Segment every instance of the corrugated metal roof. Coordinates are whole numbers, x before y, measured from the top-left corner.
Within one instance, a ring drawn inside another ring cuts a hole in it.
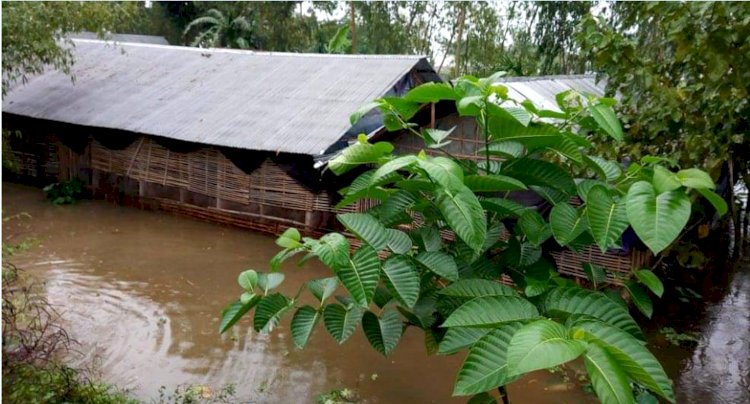
[[[137,43],[144,43],[164,45],[169,45],[169,43],[165,37],[161,36],[144,35],[134,34],[110,34],[103,39],[114,42]],[[83,39],[96,40],[100,39],[96,33],[84,31],[68,35],[72,39]]]
[[[64,73],[53,71],[31,78],[27,84],[14,89],[3,99],[3,112],[29,117],[88,126],[123,130],[200,143],[248,149],[317,155],[334,143],[350,128],[349,116],[358,107],[389,92],[413,67],[434,74],[424,58],[417,56],[370,56],[275,53],[124,43],[115,45],[101,41],[75,39],[74,84]]]
[[[504,85],[509,88],[509,96],[518,101],[529,99],[537,105],[547,109],[559,111],[557,106],[556,95],[564,91],[573,90],[583,93],[587,93],[599,97],[604,96],[606,83],[602,80],[597,83],[595,75],[562,75],[558,76],[518,77],[507,77],[499,80]]]

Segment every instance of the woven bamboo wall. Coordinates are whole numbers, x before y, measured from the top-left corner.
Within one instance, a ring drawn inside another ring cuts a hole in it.
[[[20,137],[11,136],[9,140],[9,149],[10,159],[14,173],[22,177],[31,178],[41,180],[57,178],[60,172],[61,160],[59,153],[61,145],[56,136],[36,133],[25,133]]]
[[[259,204],[269,207],[308,212],[325,212],[334,213],[360,211],[365,208],[366,202],[341,209],[334,208],[328,192],[313,193],[288,175],[276,164],[268,158],[249,175],[237,167],[217,149],[209,147],[186,153],[176,153],[159,144],[148,137],[142,137],[123,150],[111,150],[92,140],[91,153],[91,164],[93,169],[133,179],[147,183],[175,187],[210,197],[241,204]]]

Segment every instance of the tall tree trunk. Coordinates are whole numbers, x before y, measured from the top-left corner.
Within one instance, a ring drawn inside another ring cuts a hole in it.
[[[444,63],[452,45],[456,32],[456,26],[454,23],[451,33],[451,35],[447,44],[445,48],[441,62],[438,68],[438,72],[439,74],[442,70]]]
[[[510,30],[511,24],[515,17],[515,9],[517,4],[514,0],[509,6],[508,13],[504,22],[504,31],[500,39],[501,40],[500,45],[500,49],[502,53],[505,53],[505,46],[508,35]]]
[[[466,3],[460,3],[460,7],[458,19],[458,25],[457,32],[456,45],[454,55],[454,76],[458,77],[460,74],[461,52],[462,40],[464,29],[466,7]]]
[[[354,1],[350,1],[350,30],[352,38],[351,43],[351,53],[356,55],[357,51],[357,42],[356,21],[356,17],[355,12]]]
[[[425,54],[430,53],[431,46],[431,42],[430,40],[432,31],[432,23],[437,13],[438,9],[438,3],[433,3],[433,10],[429,18],[426,23],[425,31],[425,35],[421,44],[420,45],[421,52],[419,53]]]

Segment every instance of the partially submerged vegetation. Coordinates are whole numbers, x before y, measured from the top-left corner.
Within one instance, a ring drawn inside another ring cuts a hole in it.
[[[75,343],[60,324],[58,314],[45,299],[40,285],[36,284],[31,277],[19,270],[9,261],[10,253],[17,250],[3,244],[2,278],[3,282],[2,293],[2,401],[13,403],[43,402],[48,403],[135,403],[136,401],[109,385],[93,380],[85,370],[77,369],[65,364],[64,357]]]
[[[644,334],[618,295],[599,292],[597,284],[604,280],[602,268],[586,267],[593,287],[583,287],[561,276],[547,254],[554,248],[578,249],[593,244],[603,251],[623,247],[628,227],[656,255],[679,239],[691,217],[691,206],[697,199],[706,198],[721,215],[727,212],[727,205],[712,191],[715,186],[708,174],[694,167],[673,173],[661,158],[648,156],[626,167],[593,154],[593,141],[621,141],[624,133],[612,110],[614,100],[595,98],[570,91],[557,96],[559,112],[542,109],[528,101],[515,102],[496,75],[482,79],[470,76],[459,78],[454,85],[431,83],[414,88],[401,98],[382,98],[364,106],[351,117],[353,123],[372,108],[380,108],[388,131],[407,131],[424,141],[424,150],[417,154],[393,155],[393,146],[386,142],[369,143],[365,135],[328,164],[337,175],[359,168],[361,173],[343,193],[342,207],[366,197],[381,202],[367,212],[340,214],[337,218],[360,247],[353,247],[342,233],[330,233],[318,239],[303,238],[296,229],[288,229],[276,242],[283,250],[271,261],[271,273],[248,270],[239,275],[242,297],[224,311],[221,326],[222,333],[253,309],[253,327],[262,333],[275,329],[284,314],[296,310],[291,323],[291,334],[297,347],[304,347],[320,322],[338,343],[346,342],[360,323],[372,347],[386,356],[394,351],[406,327],[423,329],[427,353],[451,354],[468,349],[468,356],[458,375],[453,395],[474,396],[474,400],[495,401],[487,394],[499,388],[503,401],[508,401],[504,386],[530,372],[554,367],[581,357],[596,395],[604,402],[635,402],[634,385],[674,403],[673,387],[655,357],[643,346]],[[460,115],[474,117],[483,135],[484,151],[481,160],[457,159],[443,148],[450,142],[451,130],[419,128],[408,122],[424,105],[443,101],[454,102]],[[294,297],[269,292],[285,280],[279,269],[282,262],[299,253],[322,261],[336,276],[307,282]],[[625,285],[633,303],[648,318],[654,310],[650,295],[662,296],[665,287],[650,269],[639,269]],[[551,210],[525,206],[512,199],[516,191],[532,191],[544,199]],[[320,302],[315,306],[297,304],[305,288]],[[349,292],[329,303],[340,284]],[[498,282],[501,277],[514,280],[513,287]]]

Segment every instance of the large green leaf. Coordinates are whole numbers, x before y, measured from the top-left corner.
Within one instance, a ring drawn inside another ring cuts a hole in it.
[[[269,290],[275,289],[277,287],[282,283],[286,276],[282,273],[275,272],[273,273],[258,273],[258,287],[262,290],[264,294],[267,294]]]
[[[518,142],[512,141],[502,141],[500,142],[494,142],[490,144],[488,148],[491,155],[498,155],[507,158],[518,158],[523,155],[525,150],[524,145]]]
[[[437,82],[429,82],[420,85],[412,89],[405,94],[403,98],[410,101],[421,103],[435,103],[444,100],[455,100],[457,96],[454,90],[449,83]]]
[[[261,296],[253,296],[250,300],[245,303],[238,300],[232,303],[223,310],[221,314],[221,318],[219,330],[220,333],[224,333],[230,328],[261,300]]]
[[[632,185],[627,196],[627,216],[631,225],[638,236],[649,248],[655,254],[661,252],[671,244],[679,235],[689,220],[691,209],[690,200],[686,194],[678,190],[663,193],[657,196],[653,187],[649,182],[641,181]]]
[[[512,217],[519,216],[529,209],[529,207],[520,204],[510,199],[496,198],[481,198],[480,203],[483,207],[490,212],[496,213],[502,217]]]
[[[548,316],[569,315],[586,315],[595,318],[619,328],[642,340],[644,336],[638,325],[628,312],[627,308],[616,303],[602,293],[578,287],[554,288],[545,295],[542,301],[543,312]]]
[[[586,319],[574,322],[570,332],[574,335],[584,332],[586,340],[599,342],[627,374],[630,378],[671,402],[675,401],[674,393],[670,381],[658,361],[641,342],[630,334],[614,326],[598,321]]]
[[[404,215],[408,209],[412,207],[417,200],[416,196],[413,192],[404,190],[399,190],[390,196],[384,203],[380,205],[379,216],[384,225],[389,226],[393,219]]]
[[[658,165],[654,167],[654,171],[652,179],[652,183],[654,187],[657,194],[671,191],[680,188],[682,185],[677,177],[674,173],[663,167]]]
[[[528,324],[517,330],[511,339],[507,352],[508,374],[519,376],[535,370],[551,368],[575,359],[585,351],[585,345],[580,341],[570,339],[566,327],[554,321],[543,319]]]
[[[380,180],[393,173],[404,168],[414,164],[417,160],[417,157],[413,155],[404,155],[406,156],[401,156],[389,161],[378,168],[370,178],[370,185],[378,184]]]
[[[390,173],[383,176],[376,181],[371,181],[375,172],[374,169],[363,173],[351,182],[349,186],[339,191],[346,196],[334,206],[337,208],[344,208],[362,199],[386,200],[391,194],[380,186],[399,181],[403,179],[401,175],[395,172]]]
[[[555,126],[543,123],[529,123],[525,125],[505,109],[496,106],[490,103],[488,110],[489,114],[488,125],[491,140],[496,141],[510,141],[520,143],[530,149],[538,149],[558,143],[562,137],[559,131]]]
[[[709,201],[720,216],[722,216],[726,214],[728,210],[728,206],[725,200],[720,196],[714,192],[708,189],[699,188],[697,190],[705,199]]]
[[[372,248],[368,246],[362,246],[353,256],[348,265],[341,268],[336,272],[337,277],[359,305],[363,307],[367,307],[372,299],[380,277],[380,262],[377,252]]]
[[[539,213],[533,210],[527,210],[519,219],[518,224],[521,230],[532,245],[539,246],[547,240],[552,234],[549,224],[545,221]]]
[[[386,229],[377,219],[370,215],[365,213],[348,213],[337,215],[337,218],[345,227],[359,238],[364,241],[376,250],[381,250],[386,246],[388,239],[388,234]]]
[[[404,256],[395,255],[385,261],[382,268],[386,286],[397,298],[400,301],[408,307],[413,307],[419,297],[420,285],[419,277],[415,267],[411,260]]]
[[[528,188],[521,182],[513,178],[501,175],[469,175],[464,178],[465,185],[471,190],[475,192],[492,192],[509,191],[524,190]]]
[[[403,327],[400,316],[396,311],[390,310],[386,310],[379,319],[374,313],[369,311],[365,312],[362,321],[363,329],[369,342],[377,351],[386,356],[390,354],[397,345],[401,337],[403,331]]]
[[[502,174],[515,178],[528,186],[535,185],[553,188],[568,195],[574,195],[576,191],[576,186],[570,174],[560,166],[545,161],[528,158],[523,158],[514,161],[502,168]]]
[[[376,100],[363,105],[356,110],[355,112],[350,115],[350,120],[351,126],[355,124],[366,114],[373,109],[378,107],[383,103],[379,100]],[[336,35],[337,36],[342,32],[346,31],[339,30]]]
[[[561,246],[565,246],[574,240],[586,230],[587,224],[584,210],[579,210],[566,203],[561,203],[554,206],[551,210],[549,220],[552,233],[555,239]]]
[[[570,200],[570,196],[558,190],[548,187],[539,186],[535,185],[531,185],[529,188],[537,194],[542,197],[554,206],[563,202],[567,202]]]
[[[676,173],[676,177],[683,186],[696,189],[715,189],[715,184],[707,172],[694,168],[689,169],[683,169]]]
[[[492,330],[476,342],[472,347],[459,373],[454,389],[453,395],[469,395],[488,391],[507,384],[515,379],[508,374],[508,364],[506,360],[508,347],[514,334],[522,327],[522,323],[515,322],[504,324],[497,328]]]
[[[604,104],[595,104],[590,109],[591,115],[602,130],[613,138],[619,141],[623,141],[623,131],[620,122],[611,107]]]
[[[328,164],[329,169],[336,174],[340,175],[354,168],[363,164],[368,164],[377,162],[381,158],[390,154],[393,150],[393,145],[386,142],[378,142],[374,144],[368,143],[365,135],[360,135],[358,142],[348,147],[338,156],[330,161]]]
[[[483,297],[479,297],[469,301],[458,308],[450,315],[442,325],[442,327],[495,327],[501,324],[515,321],[532,319],[538,317],[539,314],[535,306],[525,299],[517,296],[487,296]]]
[[[310,291],[321,303],[326,301],[329,297],[333,295],[338,285],[338,279],[334,277],[312,280],[307,283],[307,286]]]
[[[418,254],[415,258],[418,263],[430,271],[442,277],[451,281],[455,281],[458,280],[458,270],[454,258],[449,254],[439,251],[425,251]]]
[[[647,293],[638,283],[633,280],[629,280],[625,282],[625,286],[633,302],[640,312],[646,316],[646,317],[651,318],[653,311],[653,303]]]
[[[452,191],[447,189],[441,189],[437,191],[436,204],[446,222],[459,238],[475,251],[479,251],[485,241],[487,226],[484,211],[477,198],[468,188],[463,187],[456,191]]]
[[[312,252],[328,267],[334,270],[345,267],[349,261],[350,244],[344,236],[338,233],[327,233],[317,242],[310,243]]]
[[[304,348],[309,340],[310,337],[321,316],[320,312],[311,306],[305,305],[297,310],[291,322],[291,331],[294,343],[299,348]]]
[[[399,230],[395,229],[386,229],[388,238],[387,241],[387,245],[390,250],[396,254],[404,254],[408,252],[412,249],[413,244],[411,238],[405,233]]]
[[[266,296],[261,299],[256,308],[253,323],[255,331],[263,333],[267,333],[273,330],[278,324],[281,318],[291,307],[289,298],[279,293],[277,293]]]
[[[630,404],[634,403],[634,399],[628,378],[626,374],[615,359],[604,349],[595,343],[589,343],[584,357],[584,362],[594,390],[597,396],[603,404]]]
[[[436,227],[429,226],[425,227],[420,227],[412,231],[412,237],[422,250],[429,252],[435,252],[440,250],[442,245],[442,238],[440,233]]]
[[[485,335],[493,330],[489,328],[477,328],[453,327],[448,329],[441,342],[439,348],[439,353],[444,354],[450,354],[455,353],[467,347],[472,345]]]
[[[258,273],[254,270],[250,269],[243,272],[239,274],[238,279],[238,283],[241,287],[247,291],[252,292],[258,282]]]
[[[622,170],[619,164],[609,161],[597,156],[589,156],[586,155],[582,156],[583,162],[599,176],[602,180],[613,181],[619,178],[622,174]]]
[[[383,308],[394,299],[394,297],[389,289],[384,286],[379,285],[376,289],[372,300],[378,308]]]
[[[660,297],[663,295],[664,289],[663,283],[661,281],[651,270],[645,269],[633,271],[638,280],[652,291],[656,295]]]
[[[508,265],[514,268],[521,268],[529,266],[537,262],[541,256],[541,247],[535,246],[528,242],[520,243],[516,237],[511,237],[508,241],[508,248],[502,256],[504,262]]]
[[[586,211],[588,223],[593,237],[603,253],[609,248],[615,246],[623,233],[628,226],[628,218],[625,205],[622,201],[616,201],[604,186],[598,185],[590,188],[587,198],[587,206]]]
[[[547,147],[554,152],[565,158],[573,161],[577,163],[583,163],[583,156],[581,152],[580,147],[577,143],[567,137],[561,137],[558,143]]]
[[[324,323],[327,330],[339,344],[343,343],[352,335],[360,321],[365,310],[358,306],[351,304],[346,308],[339,304],[334,304],[325,305],[324,316]]]
[[[606,270],[602,267],[598,265],[586,262],[582,264],[583,270],[587,278],[592,284],[595,289],[597,288],[607,280],[606,274]]]
[[[280,235],[276,241],[276,244],[283,248],[296,248],[301,246],[300,239],[301,241],[301,236],[298,230],[294,228],[289,228],[283,232],[281,236]]]
[[[447,296],[473,298],[487,296],[517,296],[516,292],[513,288],[495,281],[482,279],[464,279],[456,282],[440,290],[439,294]]]
[[[427,175],[431,180],[445,188],[451,190],[458,190],[464,188],[463,181],[464,176],[463,171],[457,163],[450,159],[442,157],[428,158],[424,159],[418,159],[417,164]]]

